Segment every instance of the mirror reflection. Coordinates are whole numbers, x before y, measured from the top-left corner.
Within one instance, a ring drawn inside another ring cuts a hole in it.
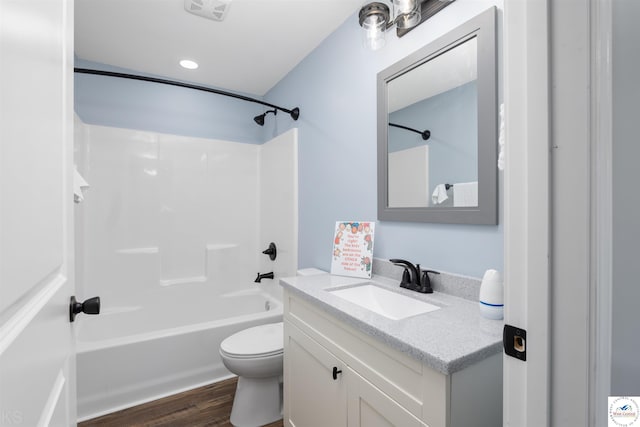
[[[388,122],[387,137],[388,207],[394,208],[413,207],[478,207],[478,95],[477,38],[473,37],[387,82]]]
[[[498,133],[497,97],[496,8],[492,7],[378,73],[377,80],[378,108],[377,132],[378,136],[378,216],[379,220],[427,222],[459,224],[497,224],[498,178],[496,161]]]

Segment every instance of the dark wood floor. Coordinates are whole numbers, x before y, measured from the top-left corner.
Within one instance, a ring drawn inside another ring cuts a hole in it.
[[[237,382],[236,378],[227,380],[154,401],[86,421],[78,424],[79,427],[131,427],[135,426],[154,427],[205,427],[232,427],[229,419]],[[282,427],[284,423],[280,420],[264,427]]]

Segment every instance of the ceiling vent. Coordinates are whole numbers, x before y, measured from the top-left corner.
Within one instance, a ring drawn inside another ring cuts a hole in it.
[[[184,0],[184,7],[187,12],[209,19],[217,21],[222,21],[225,19],[231,0]]]

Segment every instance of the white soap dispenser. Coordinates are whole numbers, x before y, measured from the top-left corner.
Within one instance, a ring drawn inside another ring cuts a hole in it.
[[[480,288],[479,301],[480,312],[483,317],[490,319],[499,320],[504,318],[504,291],[502,275],[496,270],[491,269],[486,271],[483,277]]]

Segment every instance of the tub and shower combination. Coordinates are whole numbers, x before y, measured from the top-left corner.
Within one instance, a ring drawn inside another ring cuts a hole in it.
[[[263,145],[256,145],[181,137],[88,125],[76,123],[78,168],[91,186],[83,202],[76,207],[76,274],[80,299],[100,295],[102,307],[100,316],[81,316],[76,320],[78,420],[84,420],[231,377],[219,356],[219,344],[229,335],[249,327],[282,321],[282,303],[277,278],[295,274],[297,258],[297,133],[294,129]],[[278,257],[274,262],[261,253],[271,241],[278,245]],[[276,279],[254,284],[255,272],[272,272]],[[280,200],[262,206],[260,200]],[[124,171],[124,176],[114,176],[113,170]]]
[[[104,313],[80,323],[78,330],[77,349],[78,394],[78,414],[80,421],[231,377],[223,365],[218,350],[221,341],[230,335],[243,329],[261,324],[279,322],[282,318],[282,303],[258,288],[216,295],[199,283],[161,289],[166,293],[124,306],[109,306],[109,301],[103,299]]]

